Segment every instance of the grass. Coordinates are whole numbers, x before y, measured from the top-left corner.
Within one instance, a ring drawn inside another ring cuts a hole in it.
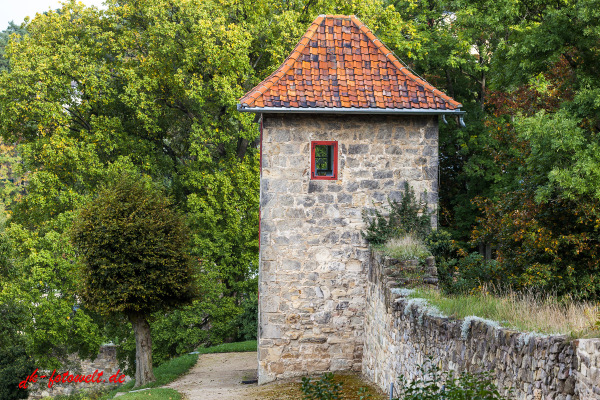
[[[159,389],[152,389],[139,392],[131,392],[118,398],[120,400],[178,400],[182,400],[183,396],[178,392],[172,389],[166,389],[163,388]]]
[[[154,388],[165,385],[172,382],[180,376],[184,374],[196,364],[198,358],[198,354],[187,354],[170,360],[154,369],[155,381],[134,389],[136,390],[146,388]],[[107,393],[102,399],[111,399],[118,392],[128,392],[134,388],[135,381],[133,380],[124,385]]]
[[[536,294],[531,292],[519,293],[508,291],[499,295],[493,295],[485,290],[480,294],[445,296],[435,290],[422,288],[415,291],[409,296],[415,298],[423,298],[452,318],[464,318],[468,316],[475,316],[499,322],[501,326],[521,331],[534,332],[546,334],[565,334],[575,338],[581,338],[600,337],[600,331],[596,324],[600,310],[599,304],[588,302],[578,302],[571,300],[559,300],[552,296]]]
[[[196,350],[200,354],[220,353],[239,352],[253,352],[257,351],[257,340],[250,340],[250,341],[231,343],[226,343],[206,348],[201,347]]]
[[[429,251],[426,247],[423,242],[411,235],[406,235],[401,237],[389,239],[379,250],[385,254],[393,258],[404,261],[409,260],[422,260],[431,255]]]

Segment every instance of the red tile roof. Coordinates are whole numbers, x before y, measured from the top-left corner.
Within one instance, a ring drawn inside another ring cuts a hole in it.
[[[240,99],[238,106],[239,111],[254,111],[317,112],[322,111],[345,112],[389,112],[393,113],[428,112],[441,114],[452,113],[462,113],[459,109],[462,105],[440,91],[413,73],[355,16],[321,15],[314,21],[291,54],[275,72]]]

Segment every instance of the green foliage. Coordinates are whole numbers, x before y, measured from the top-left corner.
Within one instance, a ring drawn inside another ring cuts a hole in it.
[[[241,337],[239,321],[244,311],[243,297],[257,293],[258,249],[258,231],[259,181],[258,177],[259,155],[247,156],[242,163],[234,159],[220,161],[218,169],[212,174],[200,173],[190,173],[188,183],[193,192],[188,196],[186,206],[189,223],[192,229],[193,253],[201,263],[203,273],[200,282],[205,295],[201,302],[195,305],[194,314],[189,317],[204,320],[208,315],[211,326],[209,334],[203,341],[208,344],[217,344],[227,340],[231,341]]]
[[[425,239],[425,244],[431,253],[436,259],[438,263],[443,260],[447,260],[453,256],[456,249],[451,234],[447,231],[443,229],[438,228],[433,230]]]
[[[333,373],[324,373],[319,380],[311,381],[311,378],[305,377],[302,378],[301,391],[302,391],[304,400],[342,400],[342,383],[335,381]]]
[[[25,399],[29,396],[28,390],[19,388],[19,383],[34,371],[36,367],[34,361],[26,352],[24,345],[15,343],[12,346],[0,347],[0,374],[5,377],[0,383],[0,398],[8,400]]]
[[[439,283],[441,288],[445,293],[449,294],[472,293],[481,290],[482,285],[495,285],[499,287],[507,284],[505,277],[496,260],[485,260],[481,254],[477,253],[471,253],[466,256],[447,260],[442,260],[437,266]]]
[[[478,228],[473,231],[473,241],[495,243],[497,254],[497,273],[503,283],[519,290],[533,287],[563,295],[570,295],[580,298],[598,298],[600,294],[600,286],[597,243],[600,238],[598,229],[600,220],[598,212],[598,200],[589,198],[584,202],[556,199],[549,201],[535,201],[536,193],[532,188],[525,187],[523,190],[506,193],[495,202],[487,201],[479,203],[485,215],[481,218]]]
[[[17,38],[27,34],[27,30],[25,29],[23,25],[19,26],[12,21],[10,21],[8,27],[0,33],[0,73],[3,71],[8,71],[10,68],[9,61],[6,56],[6,47],[8,44],[10,36],[14,34]]]
[[[177,208],[189,217],[193,246],[190,253],[201,262],[204,282],[216,284],[214,291],[181,312],[154,315],[165,359],[201,341],[216,343],[244,335],[237,326],[243,312],[242,295],[256,291],[255,273],[258,267],[258,158],[255,143],[259,133],[250,115],[236,112],[236,99],[271,73],[284,60],[317,14],[356,14],[410,67],[465,106],[467,127],[459,130],[452,119],[440,128],[440,222],[460,247],[477,246],[478,242],[467,243],[475,227],[475,238],[501,244],[506,267],[516,259],[514,277],[521,285],[554,286],[588,297],[598,294],[596,271],[585,273],[585,265],[594,267],[592,207],[579,206],[563,224],[568,234],[540,235],[530,224],[528,251],[518,252],[521,241],[495,240],[494,217],[471,200],[484,197],[508,215],[524,208],[502,199],[506,193],[523,191],[534,194],[545,220],[558,220],[568,204],[593,204],[597,198],[597,146],[600,115],[598,102],[599,74],[597,61],[600,18],[598,0],[582,2],[430,1],[397,0],[386,2],[366,0],[343,2],[328,0],[291,2],[247,1],[161,1],[109,2],[104,11],[68,1],[59,11],[42,14],[20,29],[12,25],[0,37],[0,131],[7,146],[18,142],[17,155],[9,152],[3,161],[20,167],[1,174],[15,181],[4,186],[7,210],[11,214],[5,242],[11,245],[10,279],[5,279],[3,296],[22,299],[32,317],[23,327],[29,352],[50,366],[68,351],[94,352],[102,339],[92,312],[76,307],[75,254],[65,233],[70,227],[74,210],[95,196],[101,182],[107,181],[112,173],[130,171],[151,175],[154,181],[164,183]],[[372,212],[370,242],[381,245],[393,230],[383,213]],[[189,338],[168,339],[168,333],[188,324],[193,329]],[[550,252],[533,243],[553,239]]]
[[[396,238],[406,235],[411,235],[418,239],[423,239],[431,230],[431,217],[425,202],[417,200],[413,189],[405,182],[404,190],[400,201],[392,200],[388,200],[389,209],[385,212],[375,209],[363,210],[363,219],[367,226],[365,232],[362,232],[363,237],[372,245],[381,245],[391,238]]]
[[[150,319],[153,342],[153,365],[158,366],[172,358],[196,350],[199,346],[217,344],[243,333],[246,329],[249,335],[253,332],[245,325],[241,325],[240,317],[244,315],[244,320],[251,324],[253,318],[256,324],[257,315],[253,315],[252,304],[242,303],[242,307],[235,306],[235,297],[222,298],[223,286],[218,284],[203,275],[199,277],[199,290],[202,296],[191,304],[166,312],[155,312]],[[128,321],[119,319],[115,321],[109,321],[107,327],[107,334],[114,342],[119,344],[117,351],[117,356],[123,369],[130,373],[135,357],[135,341]],[[240,314],[239,310],[248,306],[245,314]],[[230,316],[239,316],[234,319]]]
[[[3,222],[0,226],[0,305],[0,312],[3,317],[0,323],[0,331],[6,340],[0,347],[4,345],[24,346],[28,355],[34,357],[38,368],[59,368],[69,354],[78,352],[81,357],[91,357],[95,356],[102,341],[98,328],[89,315],[77,306],[76,291],[77,284],[72,268],[72,251],[66,237],[51,229],[45,232],[35,233],[26,230],[16,224],[9,224],[6,229]]]
[[[588,197],[600,200],[600,151],[599,132],[591,131],[582,128],[582,121],[565,110],[561,110],[553,114],[548,114],[541,112],[533,116],[520,119],[516,127],[521,136],[530,143],[531,151],[526,163],[528,175],[532,177],[536,190],[536,201],[546,201],[558,194],[562,198],[573,200]]]
[[[82,299],[88,307],[102,314],[121,313],[125,315],[138,314],[148,314],[152,312],[176,307],[191,301],[198,295],[194,272],[188,252],[188,229],[182,216],[173,210],[168,198],[146,178],[134,175],[124,174],[115,181],[101,189],[97,197],[81,209],[74,221],[71,236],[81,259],[82,286],[80,292]]]
[[[415,63],[420,73],[461,102],[467,112],[467,129],[458,130],[451,124],[440,128],[440,224],[450,232],[456,244],[468,251],[483,243],[497,248],[498,262],[495,266],[484,264],[480,276],[473,274],[469,258],[449,266],[438,261],[438,269],[466,267],[465,276],[473,275],[474,279],[460,286],[467,290],[490,275],[499,275],[502,283],[518,288],[536,287],[585,298],[598,298],[597,255],[592,242],[597,241],[596,206],[598,199],[598,135],[600,131],[600,107],[597,101],[600,85],[597,57],[600,32],[597,28],[600,17],[598,0],[587,2],[552,3],[548,2],[519,3],[483,1],[466,3],[462,1],[424,2],[398,1],[393,3],[402,15],[415,21],[414,35],[422,45],[409,55],[398,45],[400,57]],[[445,260],[456,255],[446,253]]]
[[[250,340],[256,340],[258,329],[258,294],[251,293],[242,300],[242,307],[243,311],[240,316],[238,324],[240,327],[240,331],[239,335],[240,339],[247,341]]]
[[[257,270],[258,236],[258,156],[253,142],[259,133],[250,116],[236,112],[235,102],[256,79],[249,61],[254,30],[265,21],[258,17],[269,8],[242,3],[237,11],[230,4],[176,1],[159,3],[139,2],[125,6],[113,2],[103,11],[68,2],[59,11],[37,16],[26,28],[30,34],[20,38],[13,35],[6,48],[12,69],[0,74],[0,131],[6,143],[19,142],[18,153],[29,184],[23,192],[12,191],[7,207],[12,216],[8,235],[14,244],[18,280],[10,284],[11,295],[25,298],[27,304],[47,305],[31,310],[39,321],[40,312],[59,316],[57,320],[28,326],[28,337],[40,358],[63,354],[71,340],[80,340],[82,352],[103,340],[89,310],[80,308],[78,322],[63,314],[75,307],[74,252],[64,232],[70,229],[73,211],[96,195],[100,184],[124,172],[144,173],[165,184],[177,207],[192,222],[193,254],[202,262],[204,285],[216,284],[197,309],[188,309],[189,315],[162,324],[166,330],[197,317],[205,328],[212,325],[210,335],[194,335],[176,351],[199,345],[204,340],[217,342],[236,336],[241,294],[256,289],[256,280],[249,279]],[[173,355],[178,345],[163,341],[165,358]],[[237,18],[248,10],[254,23],[238,23]],[[47,295],[53,291],[65,294],[58,299]]]
[[[419,377],[414,380],[408,380],[406,376],[402,375],[399,378],[399,384],[400,396],[395,400],[418,400],[423,399],[440,400],[445,399],[468,400],[497,400],[506,399],[499,392],[493,382],[493,378],[489,372],[476,374],[464,373],[459,376],[455,376],[453,371],[448,372],[440,370],[438,366],[434,364],[430,357],[424,364],[419,366]]]
[[[358,399],[361,400],[369,400],[373,398],[372,395],[367,387],[360,387],[357,393]]]
[[[29,394],[29,386],[27,389],[19,388],[19,383],[35,371],[34,370],[38,367],[28,351],[27,346],[26,338],[22,330],[30,318],[27,314],[27,307],[17,300],[7,297],[2,294],[2,282],[0,279],[0,336],[2,339],[0,342],[0,372],[4,378],[0,383],[0,398],[9,400],[26,399]]]
[[[148,317],[154,312],[170,310],[191,302],[199,296],[196,275],[189,252],[189,232],[184,217],[173,209],[169,198],[146,177],[133,174],[123,174],[99,190],[97,197],[78,212],[71,231],[71,239],[79,252],[81,285],[79,292],[82,301],[92,310],[103,315],[120,314],[126,316],[132,324],[136,343],[135,363],[137,384],[141,385],[154,380],[152,373],[152,344]]]

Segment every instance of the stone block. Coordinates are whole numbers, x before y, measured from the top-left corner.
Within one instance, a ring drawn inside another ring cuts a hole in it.
[[[433,139],[437,140],[438,136],[438,128],[436,127],[427,127],[425,130],[425,139]]]
[[[368,154],[369,152],[369,145],[367,144],[350,144],[348,147],[348,154],[352,155],[357,154]]]

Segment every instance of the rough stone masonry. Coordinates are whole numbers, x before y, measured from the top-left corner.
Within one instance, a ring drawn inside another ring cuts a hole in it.
[[[366,272],[369,260],[369,248],[360,233],[364,228],[361,212],[366,208],[387,205],[387,198],[399,200],[405,182],[409,183],[417,194],[427,192],[427,200],[433,209],[437,203],[438,185],[438,116],[376,115],[340,115],[262,114],[262,145],[259,304],[259,384],[277,379],[326,371],[347,370],[361,371],[363,349]],[[338,141],[338,180],[310,180],[311,141]]]
[[[375,253],[369,267],[366,299],[363,367],[362,372],[367,378],[385,390],[393,383],[397,384],[399,375],[403,375],[410,380],[423,379],[420,366],[428,363],[428,357],[444,371],[479,373],[483,371],[490,372],[493,381],[507,398],[523,400],[600,400],[600,339],[569,340],[566,336],[549,336],[522,332],[501,328],[494,323],[479,319],[452,320],[429,310],[417,299],[408,299],[395,289],[398,284],[395,276],[398,272],[397,261]]]

